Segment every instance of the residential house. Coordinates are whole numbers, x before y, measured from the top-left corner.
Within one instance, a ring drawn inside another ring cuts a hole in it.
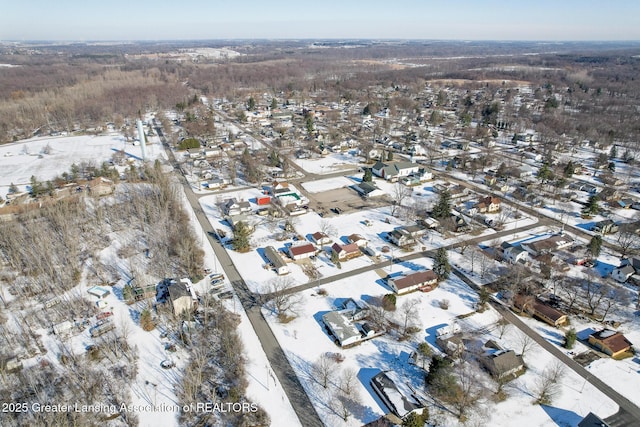
[[[483,182],[485,185],[492,186],[497,183],[497,179],[495,176],[491,175],[485,175],[483,178]]]
[[[616,224],[613,220],[609,219],[604,219],[606,220],[599,221],[595,223],[591,230],[597,233],[606,234],[613,234],[618,232],[619,228],[618,224]]]
[[[488,197],[481,198],[474,206],[479,213],[492,213],[496,212],[500,210],[500,199],[496,197],[490,196],[486,196]]]
[[[352,234],[348,236],[348,239],[349,243],[355,244],[359,247],[366,247],[368,243],[368,242],[362,235],[358,234]]]
[[[441,223],[437,220],[433,218],[429,217],[428,217],[423,218],[418,220],[418,224],[426,228],[427,229],[432,229],[434,230],[439,228]]]
[[[451,213],[451,218],[452,218],[454,222],[455,232],[466,232],[471,230],[471,228],[466,221],[463,216],[453,211]]]
[[[630,209],[636,204],[636,201],[630,198],[623,198],[613,203],[612,206],[617,207],[615,208]]]
[[[597,195],[598,196],[598,200],[609,202],[614,202],[618,200],[622,197],[623,193],[620,190],[609,187],[605,187]]]
[[[240,215],[251,211],[251,207],[249,201],[237,201],[234,197],[226,200],[223,206],[223,210],[225,215],[230,216]]]
[[[291,258],[296,261],[308,258],[315,256],[316,252],[316,247],[311,243],[305,242],[297,244],[293,244],[288,247],[288,252]]]
[[[185,278],[178,281],[172,280],[168,286],[169,302],[175,316],[179,316],[184,313],[192,313],[197,308],[198,300],[191,283],[189,279]]]
[[[87,183],[87,187],[89,191],[89,193],[95,196],[101,196],[108,195],[113,193],[115,189],[115,184],[113,181],[103,177],[97,177]]]
[[[196,148],[188,148],[185,153],[185,157],[186,156],[192,159],[199,159],[204,158],[204,154],[202,149],[203,148],[200,147]]]
[[[414,244],[428,232],[428,229],[418,224],[407,226],[399,227],[388,233],[388,239],[397,246],[402,247]]]
[[[221,156],[222,152],[219,147],[215,146],[209,146],[205,147],[204,152],[205,157],[217,157]]]
[[[463,340],[462,334],[449,334],[436,337],[436,344],[449,356],[453,358],[457,358],[461,357],[464,352],[465,348],[464,340]]]
[[[289,272],[288,266],[281,256],[279,252],[272,246],[266,247],[264,252],[265,256],[273,266],[275,270],[278,275],[288,274]]]
[[[359,321],[364,319],[368,316],[369,312],[369,307],[363,302],[358,302],[351,298],[349,298],[340,305],[339,309],[339,313],[346,317],[350,322]]]
[[[611,427],[606,422],[596,415],[590,412],[578,423],[577,427]]]
[[[281,205],[285,207],[292,206],[302,206],[305,202],[302,196],[298,193],[296,189],[287,182],[283,181],[274,181],[270,189],[272,195]]]
[[[568,319],[567,315],[556,309],[546,304],[541,300],[536,297],[528,296],[521,294],[519,294],[514,297],[513,302],[514,307],[522,311],[526,311],[532,314],[536,318],[552,326],[557,327],[567,324]]]
[[[496,344],[487,343],[485,346],[486,352],[478,359],[483,368],[487,370],[495,379],[500,380],[516,374],[524,368],[524,362],[522,356],[517,354],[512,350],[505,350],[501,348]]]
[[[331,247],[332,252],[335,253],[340,261],[345,261],[362,255],[360,249],[357,244],[351,243],[346,245],[342,245],[338,243],[334,243]]]
[[[384,371],[379,373],[372,378],[370,383],[372,388],[393,414],[402,419],[413,412],[417,412],[422,410],[420,403],[416,400],[411,391],[401,391],[401,388],[404,388],[404,382],[398,379],[394,373],[390,371]]]
[[[528,260],[528,252],[520,246],[513,245],[507,242],[503,242],[501,246],[502,252],[502,258],[506,261],[512,264],[519,263],[517,262],[524,263]]]
[[[640,272],[640,258],[634,257],[622,259],[620,266],[614,269],[611,274],[614,279],[619,282],[623,283],[630,279],[633,276]]]
[[[389,278],[387,281],[388,285],[398,294],[405,294],[420,289],[431,289],[436,286],[438,281],[437,276],[432,270],[427,270],[423,271],[420,271],[405,275]]]
[[[388,162],[378,161],[372,168],[372,173],[386,180],[394,182],[403,177],[418,173],[421,168],[418,164],[410,162]]]
[[[311,238],[314,244],[318,246],[327,245],[332,243],[332,239],[326,234],[323,232],[318,231],[312,234],[311,233]]]
[[[397,228],[388,233],[388,239],[398,247],[404,247],[412,245],[416,243],[415,238],[408,231],[403,228]]]
[[[360,194],[364,198],[374,197],[381,196],[385,195],[385,193],[372,183],[363,181],[358,184],[351,187]]]
[[[633,344],[621,333],[606,328],[602,330],[589,335],[588,342],[592,345],[608,355],[615,358],[630,350]]]
[[[354,323],[353,323],[343,314],[337,311],[330,311],[322,316],[323,323],[326,327],[328,333],[333,336],[339,346],[343,347],[353,345],[361,341],[362,335]]]
[[[535,257],[544,254],[560,249],[566,248],[572,245],[574,241],[572,238],[564,234],[555,234],[548,237],[528,242],[521,243],[522,248],[526,250],[530,254]]]

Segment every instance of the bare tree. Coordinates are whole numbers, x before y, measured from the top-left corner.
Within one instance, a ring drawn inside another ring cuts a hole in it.
[[[264,293],[268,299],[266,305],[276,312],[279,318],[283,321],[291,316],[295,316],[302,303],[300,295],[291,291],[295,284],[292,278],[288,277],[280,277],[273,279],[268,283],[266,292]]]
[[[397,210],[403,203],[407,198],[411,196],[412,192],[411,188],[399,183],[396,183],[393,188],[391,194],[392,203],[391,208],[391,216],[395,216]]]
[[[511,324],[511,323],[507,321],[504,317],[501,317],[499,321],[497,322],[497,326],[499,334],[499,338],[502,339],[504,335],[509,328]]]
[[[622,257],[635,254],[638,250],[640,245],[640,237],[636,233],[631,224],[623,224],[620,228],[617,238],[617,242],[620,248],[620,252]]]
[[[462,419],[469,411],[473,410],[474,407],[482,397],[484,391],[476,372],[474,372],[469,363],[462,362],[458,364],[457,375],[457,386],[454,393],[449,400],[452,406],[455,408],[458,418]]]
[[[358,382],[357,373],[354,369],[350,368],[346,368],[341,372],[338,385],[340,389],[345,395],[349,396],[353,396],[357,394],[357,389],[356,387]]]
[[[527,334],[523,332],[519,332],[517,340],[520,348],[520,353],[524,359],[526,353],[536,344],[533,338]]]
[[[418,307],[420,303],[419,299],[415,298],[405,301],[400,307],[399,313],[401,317],[402,327],[401,333],[403,337],[411,336],[411,331],[415,329],[419,318]]]
[[[376,329],[381,330],[386,330],[389,323],[389,311],[385,310],[383,301],[381,297],[374,297],[369,303],[368,319]]]
[[[535,402],[541,405],[550,405],[555,397],[557,397],[561,390],[558,381],[564,372],[564,365],[558,361],[545,369],[539,377],[537,378],[534,389],[536,397],[536,401]]]
[[[328,236],[335,235],[338,233],[337,229],[331,222],[326,219],[322,219],[319,223],[319,231],[323,233]]]
[[[314,380],[318,382],[325,389],[329,387],[330,382],[334,379],[336,372],[336,359],[329,354],[323,353],[315,362],[312,367],[312,373]]]
[[[581,293],[581,287],[579,283],[576,279],[570,278],[564,278],[560,283],[559,281],[560,290],[566,301],[568,305],[567,307],[568,311],[571,311],[573,307]]]
[[[610,290],[610,286],[604,283],[600,283],[594,275],[590,274],[585,282],[583,287],[584,297],[591,314],[593,316],[600,307],[604,297]]]
[[[602,304],[604,310],[602,316],[601,321],[604,322],[607,316],[612,308],[617,306],[623,309],[630,303],[631,297],[630,292],[625,289],[619,288],[614,286],[610,286],[604,294],[604,298]]]

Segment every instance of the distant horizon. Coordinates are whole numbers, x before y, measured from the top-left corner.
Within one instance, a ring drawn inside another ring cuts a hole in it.
[[[319,39],[491,41],[589,42],[608,41],[640,41],[640,27],[637,22],[640,11],[640,1],[620,0],[603,5],[598,0],[539,0],[534,3],[502,0],[459,0],[452,2],[421,0],[397,0],[392,3],[385,0],[369,0],[365,3],[346,0],[327,0],[320,4],[306,5],[284,0],[230,2],[211,0],[184,0],[180,3],[158,0],[91,2],[83,0],[64,0],[53,4],[47,0],[30,0],[26,2],[9,2],[3,6],[3,14],[0,20],[0,41],[56,41],[60,42],[226,40],[313,40]]]
[[[446,39],[420,38],[364,38],[346,37],[342,38],[318,37],[260,37],[250,38],[236,37],[230,38],[152,39],[37,39],[0,39],[0,43],[16,43],[20,44],[37,43],[45,43],[52,44],[56,43],[99,44],[119,44],[142,43],[188,42],[263,41],[275,42],[282,41],[311,41],[356,42],[360,41],[373,42],[433,42],[482,43],[523,43],[556,44],[572,43],[579,44],[595,44],[599,43],[612,44],[627,43],[640,44],[640,39],[594,39],[590,40],[562,39],[555,40],[539,39]]]

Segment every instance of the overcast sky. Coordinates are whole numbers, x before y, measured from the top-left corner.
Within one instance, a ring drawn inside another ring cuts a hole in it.
[[[640,0],[386,0],[332,0],[310,1],[259,0],[126,0],[1,0],[0,27],[0,40],[162,40],[250,38],[361,38],[495,40],[640,40]]]

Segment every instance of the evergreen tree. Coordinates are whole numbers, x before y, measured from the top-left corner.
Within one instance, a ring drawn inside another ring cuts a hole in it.
[[[597,195],[593,195],[589,197],[589,198],[586,205],[585,206],[582,211],[582,214],[588,216],[596,215],[599,212],[598,199]]]
[[[373,180],[372,172],[371,168],[365,168],[364,173],[362,180],[364,182],[372,182]]]
[[[385,160],[389,161],[392,161],[393,159],[393,153],[390,149],[387,153],[387,159]]]
[[[614,144],[612,144],[609,154],[609,159],[612,160],[616,158],[617,158],[618,153],[617,150],[617,146]]]
[[[575,168],[575,164],[570,160],[565,166],[563,170],[563,176],[566,178],[571,178],[574,173]]]
[[[496,172],[496,177],[501,178],[505,178],[507,174],[507,168],[505,163],[504,162],[500,164]]]
[[[310,115],[308,115],[305,121],[305,124],[307,132],[310,136],[313,133],[314,129],[314,121],[312,116]]]
[[[37,197],[41,195],[44,191],[44,187],[40,181],[38,181],[36,177],[32,175],[30,179],[31,193],[32,197]]]
[[[575,329],[571,328],[570,330],[566,332],[565,337],[565,342],[564,344],[567,349],[572,349],[577,339],[577,334]]]
[[[11,183],[9,187],[8,192],[9,194],[13,194],[18,192],[18,189],[16,185],[12,182]]]
[[[546,163],[539,169],[537,176],[538,178],[543,184],[547,182],[552,179],[553,179],[553,173],[549,167]]]
[[[270,106],[271,110],[274,110],[278,108],[278,103],[276,97],[272,98],[271,104]]]
[[[250,112],[251,111],[255,109],[256,102],[254,98],[252,97],[250,97],[248,101],[247,108]]]
[[[603,243],[602,236],[598,235],[594,235],[591,239],[588,245],[588,250],[594,258],[596,258],[600,255]]]
[[[448,190],[445,189],[439,193],[439,197],[438,201],[434,207],[432,213],[432,217],[438,219],[442,219],[450,217],[451,213],[451,206],[450,201],[451,197]]]
[[[247,252],[250,248],[249,238],[251,233],[249,228],[243,221],[239,221],[234,228],[234,236],[232,240],[232,245],[233,249],[239,252]]]
[[[439,281],[446,280],[449,276],[451,271],[451,267],[448,260],[448,256],[447,252],[445,248],[442,247],[437,250],[434,262],[433,270],[437,276]]]
[[[280,162],[279,156],[278,153],[274,150],[272,150],[269,154],[268,158],[270,167],[271,166],[278,166]]]

